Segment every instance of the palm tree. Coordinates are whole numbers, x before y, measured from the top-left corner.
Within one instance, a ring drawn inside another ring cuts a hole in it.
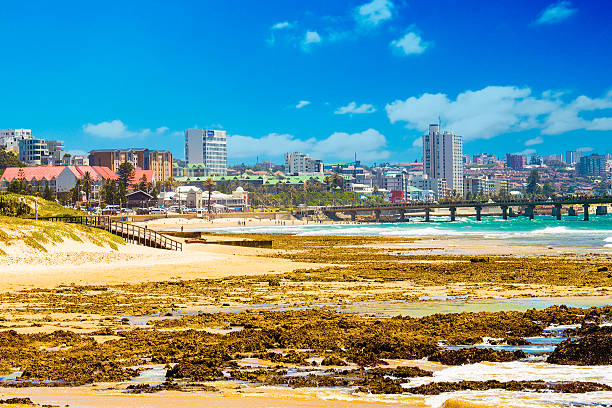
[[[204,188],[208,191],[208,203],[207,207],[209,215],[211,212],[211,196],[216,184],[214,180],[210,177],[205,180],[204,184]]]
[[[83,176],[82,179],[82,184],[86,197],[86,199],[89,203],[90,194],[92,190],[92,188],[93,180],[89,171],[86,171]]]

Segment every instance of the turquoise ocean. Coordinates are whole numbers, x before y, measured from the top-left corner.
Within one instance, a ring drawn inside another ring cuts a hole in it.
[[[598,216],[591,213],[590,221],[584,221],[581,215],[572,217],[564,215],[560,221],[552,216],[544,215],[537,216],[532,220],[526,217],[519,217],[503,220],[502,217],[492,216],[483,217],[481,222],[474,217],[458,217],[455,222],[450,222],[449,217],[432,217],[432,222],[427,223],[416,217],[412,218],[410,222],[400,223],[323,224],[293,225],[288,221],[283,225],[257,225],[257,220],[250,221],[247,226],[235,226],[205,229],[209,231],[235,233],[258,233],[308,235],[386,236],[391,237],[441,237],[496,241],[502,241],[507,244],[516,245],[573,246],[571,247],[606,248],[612,250],[612,214]]]

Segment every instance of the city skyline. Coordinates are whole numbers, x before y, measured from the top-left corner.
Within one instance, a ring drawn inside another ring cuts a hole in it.
[[[606,75],[611,57],[606,51],[612,35],[606,24],[612,11],[600,2],[544,1],[489,5],[479,2],[457,5],[447,2],[428,6],[410,1],[373,0],[330,4],[320,1],[290,6],[272,1],[257,8],[230,1],[221,4],[132,2],[128,5],[110,3],[103,8],[78,3],[6,5],[4,14],[12,17],[0,29],[5,41],[3,49],[13,62],[0,67],[0,82],[8,96],[0,102],[0,128],[31,128],[36,138],[63,140],[68,152],[113,148],[142,147],[171,150],[175,157],[184,157],[184,131],[189,128],[220,129],[228,132],[228,164],[267,159],[281,164],[284,152],[302,151],[325,160],[351,160],[355,152],[362,162],[410,162],[421,158],[419,142],[428,125],[441,119],[441,128],[463,136],[465,154],[536,152],[543,155],[581,149],[604,154],[612,149],[612,92]],[[31,27],[24,32],[16,23],[27,19]]]

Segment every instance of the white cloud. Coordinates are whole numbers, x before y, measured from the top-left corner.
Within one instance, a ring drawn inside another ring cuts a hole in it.
[[[75,150],[68,150],[66,153],[70,154],[72,156],[81,155],[85,155],[89,154],[87,152],[82,150],[77,149]]]
[[[362,132],[350,134],[343,132],[336,132],[324,139],[319,140],[312,138],[301,140],[289,134],[272,133],[260,138],[238,135],[228,136],[228,157],[235,158],[245,158],[259,156],[279,157],[288,152],[300,151],[319,158],[351,159],[355,152],[362,160],[375,160],[387,158],[390,154],[386,149],[386,137],[374,129],[368,129]],[[351,149],[346,149],[347,144],[355,147]]]
[[[273,30],[278,30],[287,29],[292,27],[292,25],[291,23],[287,21],[282,21],[284,22],[279,22],[272,25],[270,29]]]
[[[414,32],[409,32],[401,38],[397,40],[393,40],[390,44],[394,51],[401,55],[406,55],[421,54],[428,48],[429,44],[422,41],[420,35]]]
[[[413,141],[412,146],[414,148],[422,148],[423,146],[423,142],[422,137],[418,137]]]
[[[306,32],[303,39],[301,43],[302,50],[306,52],[310,51],[311,47],[316,44],[318,44],[322,42],[321,36],[315,31],[306,31]]]
[[[544,142],[542,137],[538,136],[537,137],[530,139],[526,140],[524,144],[526,146],[531,146],[541,144]]]
[[[398,100],[386,105],[385,109],[391,122],[406,122],[406,127],[425,131],[427,125],[441,116],[444,122],[444,127],[463,135],[465,140],[488,139],[504,133],[535,129],[539,129],[542,134],[559,134],[574,130],[612,130],[612,118],[596,114],[598,110],[612,108],[612,91],[600,98],[590,98],[582,95],[568,102],[563,101],[562,96],[549,90],[535,97],[530,88],[522,88],[511,86],[490,86],[480,90],[461,92],[453,101],[445,94],[432,94],[426,93],[418,97],[411,97],[405,100]],[[590,112],[591,119],[585,119],[580,115],[584,112]]]
[[[267,45],[273,46],[276,42],[276,36],[275,32],[290,30],[290,29],[294,28],[294,24],[287,21],[281,21],[283,22],[278,22],[270,26],[270,30],[269,37],[265,41],[269,44]]]
[[[527,148],[529,149],[524,149],[523,151],[517,152],[512,153],[514,154],[523,155],[528,156],[536,153],[536,150],[531,148]]]
[[[168,132],[169,128],[165,126],[160,127],[152,131],[148,128],[137,131],[129,130],[125,124],[120,120],[116,119],[111,121],[105,121],[95,124],[89,123],[83,126],[84,133],[95,137],[111,139],[129,138],[144,137],[154,135],[162,135]]]
[[[581,147],[577,149],[577,151],[586,152],[591,152],[595,150],[593,147]]]
[[[310,104],[311,104],[311,102],[306,100],[302,100],[294,107],[297,109],[301,109],[306,106]]]
[[[356,102],[352,101],[347,106],[343,106],[336,109],[334,113],[337,114],[367,114],[375,112],[377,110],[370,104],[364,104],[357,106]]]
[[[547,7],[536,21],[536,24],[556,24],[561,22],[565,20],[570,17],[577,12],[577,8],[572,8],[571,2],[569,1],[562,0]]]
[[[356,8],[355,18],[359,24],[365,26],[372,26],[374,27],[392,18],[394,5],[391,0],[373,0]]]

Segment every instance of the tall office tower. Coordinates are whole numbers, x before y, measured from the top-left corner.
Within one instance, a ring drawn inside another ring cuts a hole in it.
[[[445,180],[450,191],[458,195],[463,195],[463,165],[462,136],[448,131],[440,133],[439,125],[432,123],[429,127],[429,133],[423,136],[423,160],[424,172],[429,178]]]
[[[576,164],[580,162],[580,158],[584,155],[582,151],[566,151],[566,155],[565,153],[566,159],[566,164]]]
[[[203,164],[210,169],[210,173],[214,175],[227,175],[227,140],[226,131],[199,129],[189,129],[185,131],[185,159],[188,164]]]

